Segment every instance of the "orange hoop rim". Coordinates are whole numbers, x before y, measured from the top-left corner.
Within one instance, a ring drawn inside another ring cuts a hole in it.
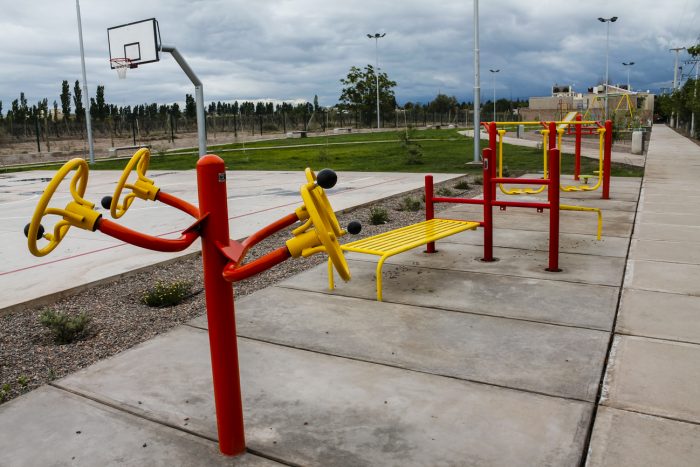
[[[114,59],[110,59],[110,63],[115,69],[124,68],[131,68],[133,67],[132,62],[132,60],[127,58],[112,58]]]

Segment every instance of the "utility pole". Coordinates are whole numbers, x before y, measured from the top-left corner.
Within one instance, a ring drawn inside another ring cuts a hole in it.
[[[478,0],[473,0],[474,22],[474,111],[474,123],[473,142],[474,146],[473,151],[473,164],[480,164],[480,71],[479,48],[479,17]]]
[[[376,63],[375,78],[376,76],[376,97],[377,125],[377,129],[381,128],[380,127],[380,112],[379,89],[379,83],[378,79],[379,75],[378,47],[378,39],[383,38],[386,34],[375,33],[374,35],[368,34],[367,33],[367,37],[371,39],[375,39]]]
[[[598,19],[600,22],[607,23],[606,42],[606,58],[605,81],[605,118],[607,121],[608,115],[608,96],[609,74],[609,41],[610,23],[616,22],[618,18],[617,16],[614,16],[610,18],[605,18],[599,17]]]
[[[84,103],[89,152],[89,161],[91,165],[95,162],[94,155],[94,147],[91,124],[90,103],[86,74],[82,29],[81,16],[79,0],[76,0],[76,7],[78,27],[80,48],[82,70],[83,86]]]
[[[679,58],[679,54],[681,50],[685,50],[685,47],[677,47],[675,48],[671,48],[668,50],[676,52],[674,66],[674,76],[673,80],[672,93],[675,93],[679,85],[678,76],[678,69],[679,67],[678,62]],[[670,126],[676,128],[678,127],[678,123],[679,117],[676,112],[672,112]]]
[[[630,81],[630,67],[634,65],[635,63],[636,62],[632,62],[626,63],[628,62],[622,62],[623,66],[625,66],[627,73],[627,86],[628,86],[627,90],[631,92]]]
[[[695,100],[697,98],[698,82],[698,70],[700,67],[700,59],[695,59],[691,60],[688,60],[683,63],[688,64],[694,64],[695,68],[694,91],[693,95]],[[691,122],[690,133],[691,137],[695,137],[695,110],[691,114]]]

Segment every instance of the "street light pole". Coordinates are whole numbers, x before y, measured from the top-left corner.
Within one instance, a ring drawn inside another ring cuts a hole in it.
[[[626,67],[627,73],[627,81],[628,91],[632,92],[631,91],[630,82],[630,68],[636,63],[634,62],[630,62],[628,63],[624,62],[621,64]]]
[[[377,125],[377,129],[381,128],[380,127],[380,112],[379,89],[379,83],[378,79],[379,73],[378,48],[378,39],[384,37],[387,33],[375,33],[374,35],[370,34],[367,34],[367,37],[371,39],[375,39],[376,65],[375,75],[376,79],[376,99]]]
[[[489,70],[492,74],[493,90],[493,122],[497,121],[496,114],[496,96],[495,83],[495,79],[496,73],[500,72],[500,68],[495,70],[491,69]]]
[[[474,112],[473,152],[473,164],[479,164],[480,162],[480,102],[480,63],[479,40],[479,5],[478,0],[474,0],[473,6],[474,40],[474,94],[473,98]]]
[[[610,23],[617,21],[618,17],[614,16],[610,18],[605,18],[599,17],[598,19],[600,22],[607,23],[606,42],[606,58],[605,81],[605,118],[607,121],[608,115],[608,95],[609,73],[609,39]]]
[[[84,50],[82,30],[81,14],[80,9],[79,0],[76,0],[76,9],[78,26],[80,49],[82,70],[84,103],[89,154],[89,161],[91,165],[95,162],[93,138],[91,125],[90,102],[86,74]]]

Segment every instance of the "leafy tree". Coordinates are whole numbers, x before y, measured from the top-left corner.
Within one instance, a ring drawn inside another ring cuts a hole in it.
[[[444,94],[438,94],[434,100],[430,102],[429,106],[429,110],[433,112],[446,113],[451,110],[458,106],[457,100],[454,96],[450,97]]]
[[[74,85],[73,92],[73,100],[75,108],[75,115],[77,121],[84,121],[85,115],[85,109],[83,105],[82,98],[82,91],[80,87],[80,84],[78,80],[76,80]]]
[[[102,121],[107,117],[108,107],[106,104],[104,94],[104,85],[98,85],[96,89],[95,100],[96,105],[95,112],[95,118]]]
[[[176,120],[181,118],[182,114],[182,113],[178,104],[174,102],[171,108],[171,112],[173,116]]]
[[[2,109],[2,101],[0,101],[0,120],[4,119],[3,118]]]
[[[71,109],[71,96],[69,84],[67,80],[62,80],[62,90],[60,96],[61,106],[64,120],[70,117]]]
[[[185,116],[189,119],[196,119],[196,104],[195,100],[192,95],[186,93],[185,106]]]
[[[314,95],[314,100],[313,102],[314,110],[317,111],[319,110],[318,96],[316,95]]]
[[[352,66],[347,76],[339,81],[343,86],[339,100],[341,104],[341,108],[346,108],[353,111],[362,113],[365,124],[370,124],[376,108],[376,82],[377,76],[372,65],[366,65],[364,70],[354,66]],[[389,79],[387,73],[382,73],[378,74],[379,84],[380,113],[392,112],[396,106],[396,101],[393,88],[396,87],[397,83]]]

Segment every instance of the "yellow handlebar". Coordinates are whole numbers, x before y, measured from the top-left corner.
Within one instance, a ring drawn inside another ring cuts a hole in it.
[[[136,197],[145,200],[155,200],[156,195],[160,189],[154,185],[154,181],[146,177],[150,159],[150,151],[146,148],[142,148],[137,151],[128,162],[115,188],[110,205],[110,213],[113,218],[117,219],[124,215],[133,202]],[[137,174],[137,180],[132,184],[127,184],[128,177],[135,166]],[[133,191],[125,196],[123,203],[119,202],[123,188],[128,188]]]

